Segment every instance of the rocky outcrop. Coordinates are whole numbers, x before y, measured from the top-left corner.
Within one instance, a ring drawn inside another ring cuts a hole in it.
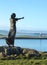
[[[17,56],[21,54],[25,56],[26,57],[28,57],[39,56],[39,52],[38,51],[33,49],[29,49],[18,47],[8,47],[7,49],[6,47],[4,52],[6,56],[9,55],[9,56],[12,55],[17,55]]]
[[[23,49],[23,52],[26,56],[27,57],[39,56],[39,52],[37,50],[31,49]]]
[[[5,48],[5,54],[8,55],[12,55],[16,54],[17,55],[22,54],[22,50],[24,50],[20,47],[7,47],[9,48]]]

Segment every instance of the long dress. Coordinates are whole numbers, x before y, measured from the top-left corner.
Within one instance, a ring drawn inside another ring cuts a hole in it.
[[[10,30],[8,34],[8,38],[6,38],[6,42],[9,46],[12,45],[14,46],[14,40],[16,33],[16,23],[17,19],[15,17],[14,19],[10,18]]]

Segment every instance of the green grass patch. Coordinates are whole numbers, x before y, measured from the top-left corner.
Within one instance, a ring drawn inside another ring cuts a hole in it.
[[[0,60],[0,65],[47,65],[47,60],[39,60],[27,59],[17,59],[15,60]]]

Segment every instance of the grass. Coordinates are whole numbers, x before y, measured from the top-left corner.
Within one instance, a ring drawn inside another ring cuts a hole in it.
[[[11,57],[7,57],[1,60],[0,58],[0,65],[47,65],[47,58],[42,58],[46,55],[40,56],[42,57],[37,57],[27,58],[23,57],[20,55],[16,57],[14,61],[12,55]],[[8,59],[12,58],[11,59],[11,60]]]
[[[43,60],[39,60],[27,59],[18,59],[14,60],[0,60],[0,65],[47,65],[47,59]]]

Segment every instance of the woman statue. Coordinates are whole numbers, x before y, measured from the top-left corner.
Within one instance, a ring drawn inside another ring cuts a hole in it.
[[[16,33],[16,22],[19,20],[24,19],[24,17],[18,18],[16,18],[16,14],[14,13],[11,14],[10,23],[10,30],[8,34],[8,38],[6,38],[6,42],[10,47],[11,45],[14,46],[14,41]]]

